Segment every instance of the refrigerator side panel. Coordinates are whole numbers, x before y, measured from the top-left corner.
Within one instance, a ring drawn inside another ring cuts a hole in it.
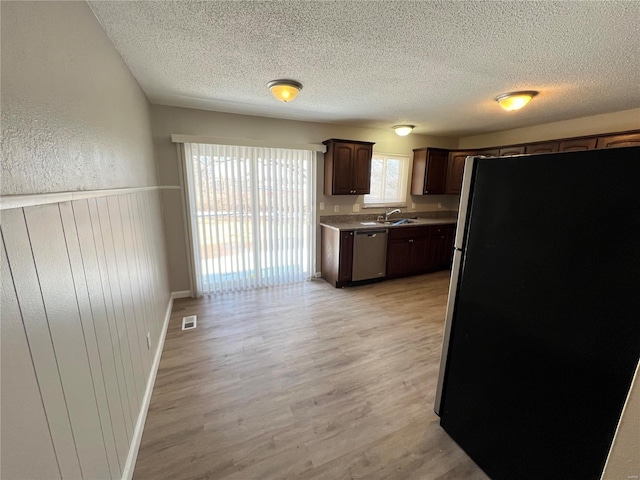
[[[462,187],[459,207],[458,218],[454,248],[461,249],[463,248],[465,230],[467,222],[472,183],[473,175],[473,171],[476,159],[475,157],[466,157]]]
[[[442,346],[438,379],[437,387],[434,405],[434,410],[436,414],[440,415],[440,408],[444,383],[451,331],[453,312],[454,312],[459,276],[462,260],[462,252],[456,248],[454,252],[450,283],[447,305],[445,320]]]

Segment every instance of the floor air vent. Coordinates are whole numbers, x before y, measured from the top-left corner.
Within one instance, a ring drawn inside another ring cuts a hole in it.
[[[182,324],[182,330],[196,329],[197,319],[196,315],[190,315],[192,316],[183,317]]]

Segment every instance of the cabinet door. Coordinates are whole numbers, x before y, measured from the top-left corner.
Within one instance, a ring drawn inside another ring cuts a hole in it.
[[[485,149],[481,150],[478,150],[472,153],[474,155],[481,155],[487,157],[496,157],[500,155],[500,150],[498,149]]]
[[[361,195],[370,193],[371,162],[372,154],[372,145],[368,145],[354,144],[354,154],[352,178],[352,185],[353,193]]]
[[[353,253],[353,232],[351,231],[340,232],[340,242],[339,265],[339,272],[338,276],[339,282],[347,282],[351,281],[352,275]]]
[[[559,146],[559,142],[549,142],[543,143],[538,144],[528,145],[525,148],[525,154],[536,154],[551,153],[558,152]]]
[[[442,264],[443,269],[447,269],[451,268],[454,252],[454,248],[456,229],[456,225],[447,225],[443,227],[445,239],[444,240],[444,248],[441,266]]]
[[[449,153],[447,150],[437,149],[428,149],[425,169],[424,194],[445,194],[447,166]]]
[[[597,138],[597,148],[613,148],[633,146],[640,146],[640,133],[635,133],[631,134],[626,134],[613,136],[601,137]]]
[[[410,253],[409,258],[408,273],[413,275],[423,273],[427,271],[429,267],[428,254],[429,236],[421,236],[409,240],[410,246]]]
[[[387,260],[387,268],[386,277],[389,278],[399,277],[407,275],[409,270],[409,263],[411,247],[410,239],[388,239]]]
[[[525,147],[523,144],[522,146],[518,146],[502,148],[499,151],[499,156],[508,156],[524,154],[525,152]]]
[[[455,225],[432,226],[432,233],[429,240],[428,261],[430,270],[442,270],[450,268],[453,256],[453,249],[455,234]]]
[[[446,186],[445,193],[450,194],[460,194],[461,190],[465,161],[467,156],[476,154],[476,151],[465,151],[461,152],[449,152],[448,165],[446,179]]]
[[[353,183],[353,169],[354,145],[349,143],[342,143],[336,142],[333,148],[333,194],[350,194],[354,190]]]
[[[588,150],[596,148],[597,137],[590,137],[588,138],[577,139],[571,140],[565,140],[560,142],[559,149],[560,152],[575,151],[584,150]]]

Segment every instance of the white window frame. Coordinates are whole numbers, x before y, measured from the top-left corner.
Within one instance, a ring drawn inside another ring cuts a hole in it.
[[[400,194],[403,198],[389,199],[390,198],[374,199],[371,194],[364,195],[363,208],[399,207],[407,207],[406,199],[408,191],[409,174],[411,166],[411,159],[409,155],[401,154],[394,154],[373,152],[372,159],[383,160],[384,164],[383,169],[383,177],[382,184],[385,184],[384,174],[386,176],[386,163],[388,159],[401,160],[401,164],[400,168],[399,177],[401,183],[400,188]]]

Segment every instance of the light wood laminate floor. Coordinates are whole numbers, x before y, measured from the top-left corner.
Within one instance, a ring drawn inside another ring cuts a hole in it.
[[[448,271],[339,290],[320,280],[300,285],[231,294],[203,299],[183,299],[175,302],[133,478],[137,479],[356,479],[445,479],[484,480],[488,478],[440,427],[433,407],[449,278]],[[182,316],[198,314],[197,330],[180,331]]]

